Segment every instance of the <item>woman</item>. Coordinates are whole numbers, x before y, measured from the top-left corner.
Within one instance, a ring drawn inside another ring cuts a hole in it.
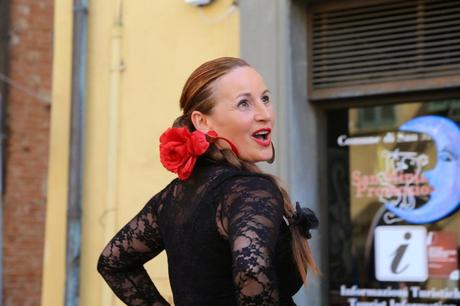
[[[293,208],[287,194],[273,177],[260,173],[255,163],[262,161],[273,161],[274,155],[271,133],[275,120],[270,94],[260,74],[242,59],[225,57],[204,63],[193,72],[185,84],[180,101],[183,114],[160,138],[160,160],[167,169],[178,174],[178,178],[153,197],[139,213],[115,235],[103,251],[98,261],[98,270],[118,297],[128,305],[169,305],[159,293],[143,268],[143,264],[154,257],[164,249],[167,253],[170,279],[175,305],[207,305],[294,305],[292,298],[306,278],[307,267],[317,270],[308,247],[309,229],[317,225],[317,220],[312,212],[297,205],[297,212]]]

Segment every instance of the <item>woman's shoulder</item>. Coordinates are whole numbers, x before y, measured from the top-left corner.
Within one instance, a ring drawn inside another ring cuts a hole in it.
[[[223,181],[223,193],[243,194],[252,193],[264,194],[266,196],[283,198],[279,188],[272,177],[269,175],[261,173],[254,173],[247,171],[243,171],[230,171],[229,172]]]
[[[225,181],[227,185],[245,185],[243,186],[254,185],[269,188],[276,188],[276,185],[272,177],[266,174],[262,173],[253,173],[248,171],[238,170],[231,170],[226,173],[226,177]]]
[[[226,185],[234,185],[261,184],[268,187],[276,187],[273,177],[267,174],[251,172],[247,170],[238,168],[227,164],[220,164],[214,168],[214,173],[216,180],[220,181]]]
[[[220,192],[224,194],[230,192],[238,192],[238,190],[242,192],[259,190],[278,194],[280,191],[273,177],[267,174],[261,173],[255,173],[244,169],[240,169],[229,164],[209,161],[200,162],[201,175],[204,175],[210,185],[218,188]]]
[[[206,157],[202,157],[197,160],[196,169],[192,175],[192,179],[199,179],[204,177],[208,180],[229,180],[238,177],[258,177],[256,176],[264,177],[269,176],[262,174],[252,173],[246,170],[233,166],[226,162],[222,161],[215,161]]]

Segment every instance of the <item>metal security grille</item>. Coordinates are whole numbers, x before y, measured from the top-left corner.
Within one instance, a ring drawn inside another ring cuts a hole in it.
[[[312,67],[310,79],[313,91],[313,98],[324,98],[352,96],[361,93],[381,93],[399,91],[402,85],[404,90],[415,88],[460,85],[460,0],[399,0],[397,1],[368,1],[354,2],[354,6],[343,7],[327,5],[312,7],[310,19],[310,49]],[[417,83],[416,80],[425,80]]]

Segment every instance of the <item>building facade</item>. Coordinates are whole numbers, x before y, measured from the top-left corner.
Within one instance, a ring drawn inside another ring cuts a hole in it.
[[[79,298],[80,305],[113,305],[120,304],[95,269],[99,254],[112,235],[138,211],[152,195],[160,190],[174,177],[162,167],[159,160],[158,141],[160,135],[179,114],[178,100],[185,79],[195,67],[206,60],[221,56],[239,56],[239,11],[232,1],[217,1],[210,6],[201,8],[189,5],[182,1],[90,1],[77,11],[72,11],[73,1],[55,1],[55,35],[53,92],[46,234],[42,305],[61,305],[65,299]],[[163,254],[146,267],[167,300],[172,301],[167,275],[166,260]],[[77,82],[82,74],[85,79],[83,118],[77,119],[70,110],[78,101],[72,82]],[[77,250],[80,266],[72,273],[66,272],[69,241],[81,236],[81,248]],[[69,162],[69,155],[77,156],[79,149],[71,149],[78,132],[83,135],[83,163],[78,165]],[[72,194],[76,193],[81,190],[81,216],[76,208],[73,220],[67,217]],[[77,227],[80,218],[80,234],[72,235],[68,232],[69,221]],[[72,61],[86,54],[86,65],[73,66]],[[82,174],[82,180],[69,182],[80,170]],[[78,119],[82,121],[77,129],[71,127]],[[76,21],[87,11],[86,21]],[[79,294],[71,289],[79,285]],[[76,39],[85,30],[87,35]]]
[[[52,116],[42,305],[61,305],[73,282],[78,281],[81,305],[114,305],[119,303],[94,270],[98,254],[107,241],[149,198],[172,178],[160,165],[158,155],[158,137],[179,113],[177,102],[184,79],[199,64],[208,59],[226,55],[243,57],[262,73],[274,97],[277,116],[275,142],[277,161],[265,170],[280,176],[288,185],[293,199],[315,210],[320,218],[320,229],[314,233],[311,245],[322,272],[321,276],[309,276],[308,285],[294,297],[299,305],[406,305],[413,302],[419,305],[458,305],[459,197],[458,134],[460,85],[459,52],[459,3],[451,0],[371,1],[287,1],[268,0],[214,1],[205,7],[194,7],[182,1],[139,1],[135,3],[119,0],[112,3],[91,2],[79,12],[87,12],[87,21],[78,23],[72,14],[73,1],[56,1]],[[148,264],[148,271],[168,300],[172,300],[167,278],[165,257],[161,257]],[[66,272],[67,246],[79,245],[80,268],[77,274]],[[81,189],[81,215],[67,213],[73,194]],[[84,100],[78,100],[72,83],[82,73],[85,77]],[[74,243],[67,224],[76,220],[81,224],[81,243]],[[72,149],[72,135],[84,135],[82,153]],[[77,119],[70,110],[79,101],[83,116]],[[71,63],[77,55],[85,61],[85,71]],[[82,157],[81,165],[69,163],[69,154]],[[74,174],[82,174],[78,184],[69,184]],[[86,40],[73,35],[87,30]],[[80,122],[78,130],[71,129],[73,120]]]
[[[322,224],[313,246],[324,274],[320,279],[314,277],[303,298],[300,292],[297,300],[304,305],[434,305],[459,305],[459,273],[458,256],[459,234],[458,166],[457,162],[459,90],[458,41],[458,1],[296,1],[268,3],[243,1],[241,11],[241,28],[252,28],[241,32],[242,56],[251,59],[266,75],[273,76],[280,108],[281,122],[278,126],[281,156],[277,172],[288,182],[293,197],[320,212]],[[267,45],[251,43],[257,38],[265,41]],[[261,17],[256,7],[264,7],[265,15]],[[271,62],[260,54],[277,59]]]
[[[47,187],[49,131],[51,99],[51,83],[53,36],[53,1],[12,1],[1,1],[0,10],[0,59],[1,147],[1,215],[2,223],[1,230],[2,238],[1,301],[2,305],[40,305],[42,280]]]

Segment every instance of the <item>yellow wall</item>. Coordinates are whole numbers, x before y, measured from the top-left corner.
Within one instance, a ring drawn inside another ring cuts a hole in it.
[[[81,269],[81,305],[122,305],[108,289],[96,271],[96,263],[99,253],[112,235],[139,210],[150,197],[161,189],[173,176],[161,167],[158,154],[158,137],[179,114],[178,101],[181,88],[186,78],[196,66],[206,60],[221,56],[239,56],[239,15],[231,0],[215,0],[211,6],[204,8],[193,7],[180,0],[90,1],[90,3],[89,14],[88,85],[87,100],[82,248]],[[51,306],[62,305],[64,293],[65,228],[66,176],[68,149],[65,145],[68,141],[68,115],[70,70],[69,60],[71,43],[64,34],[71,35],[70,13],[73,0],[56,0],[55,50],[53,88],[53,103],[49,190],[47,218],[46,250],[42,305]],[[148,263],[148,271],[167,299],[171,299],[167,277],[165,256]]]
[[[70,94],[71,58],[72,38],[70,34],[72,30],[72,1],[55,1],[54,12],[54,40],[53,65],[53,78],[50,141],[47,204],[43,281],[42,286],[42,305],[63,305],[64,293],[65,265],[65,239],[67,188],[69,146]]]

